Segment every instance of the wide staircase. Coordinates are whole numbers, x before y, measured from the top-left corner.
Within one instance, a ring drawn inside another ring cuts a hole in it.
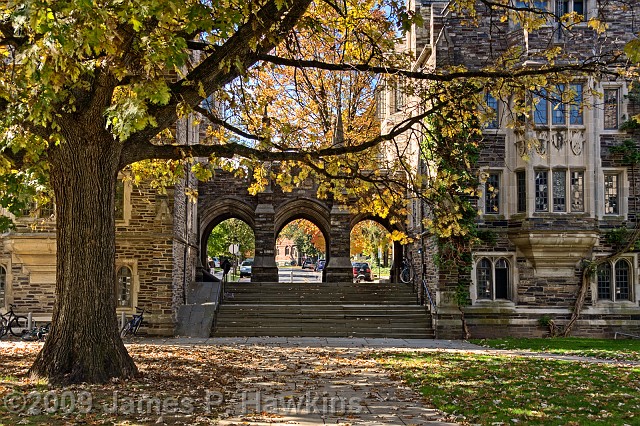
[[[430,315],[425,306],[416,305],[416,296],[406,285],[387,283],[229,283],[225,290],[225,297],[219,309],[213,331],[213,336],[282,336],[353,337],[422,338],[434,338]]]

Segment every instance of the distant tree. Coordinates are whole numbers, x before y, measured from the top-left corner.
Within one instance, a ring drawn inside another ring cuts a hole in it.
[[[231,218],[224,221],[219,224],[214,228],[209,236],[207,243],[207,252],[209,257],[229,257],[233,255],[228,248],[233,244],[239,244],[239,250],[242,257],[252,257],[255,252],[255,237],[253,231],[250,226],[243,221],[235,218]]]

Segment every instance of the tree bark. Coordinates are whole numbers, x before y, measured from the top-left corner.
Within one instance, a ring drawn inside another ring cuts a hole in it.
[[[51,332],[30,371],[33,376],[47,378],[54,385],[85,382],[104,383],[114,377],[128,378],[137,375],[137,368],[128,353],[119,335],[116,313],[115,274],[115,235],[114,198],[120,153],[117,142],[103,130],[94,128],[91,137],[66,133],[66,142],[49,151],[51,183],[56,196],[57,242],[56,298],[53,313]],[[73,131],[80,132],[83,126],[75,124]]]

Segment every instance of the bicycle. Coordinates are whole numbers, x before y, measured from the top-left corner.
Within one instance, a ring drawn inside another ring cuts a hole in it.
[[[123,327],[120,333],[121,338],[124,338],[129,335],[136,335],[139,328],[143,320],[144,312],[150,313],[144,309],[136,307],[136,314],[134,314],[132,319],[127,322]]]
[[[0,338],[9,333],[16,337],[20,337],[24,332],[27,328],[28,320],[25,316],[16,315],[14,311],[15,305],[11,304],[9,306],[9,310],[5,315],[0,314]]]
[[[44,342],[46,339],[50,330],[51,323],[46,323],[48,324],[36,327],[33,327],[31,331],[26,331],[22,334],[21,338],[26,341],[40,341]]]
[[[414,273],[413,267],[412,263],[410,259],[405,256],[402,261],[402,268],[400,274],[400,279],[402,283],[407,284],[411,283],[413,281]]]

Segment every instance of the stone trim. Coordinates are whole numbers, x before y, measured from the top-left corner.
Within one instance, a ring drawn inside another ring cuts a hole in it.
[[[631,266],[630,300],[613,301],[611,300],[598,300],[597,272],[590,281],[591,299],[593,303],[593,308],[597,309],[600,308],[608,310],[617,310],[621,308],[638,308],[638,295],[640,295],[640,285],[638,259],[638,253],[628,253],[619,257],[616,261],[622,259],[629,261]]]
[[[4,300],[0,302],[0,313],[6,313],[8,308],[8,304],[13,302],[12,285],[12,267],[11,258],[7,257],[0,257],[0,266],[4,268],[6,275]]]
[[[131,301],[131,306],[117,306],[116,310],[119,315],[121,312],[133,314],[138,303],[138,295],[140,291],[140,277],[138,271],[138,260],[131,258],[124,258],[122,259],[116,259],[115,268],[116,273],[115,275],[117,279],[117,272],[121,266],[127,266],[131,271],[131,295],[130,293]],[[114,285],[114,294],[117,289],[117,281]]]
[[[519,283],[519,274],[515,252],[474,252],[472,255],[473,260],[471,274],[470,286],[469,290],[471,299],[472,306],[494,304],[515,306],[515,302],[517,297],[517,291]],[[494,277],[494,298],[491,300],[483,299],[479,299],[477,295],[477,263],[483,258],[488,258],[492,263],[492,274],[494,270],[496,261],[503,258],[508,262],[509,270],[508,299],[495,299],[495,274]]]

